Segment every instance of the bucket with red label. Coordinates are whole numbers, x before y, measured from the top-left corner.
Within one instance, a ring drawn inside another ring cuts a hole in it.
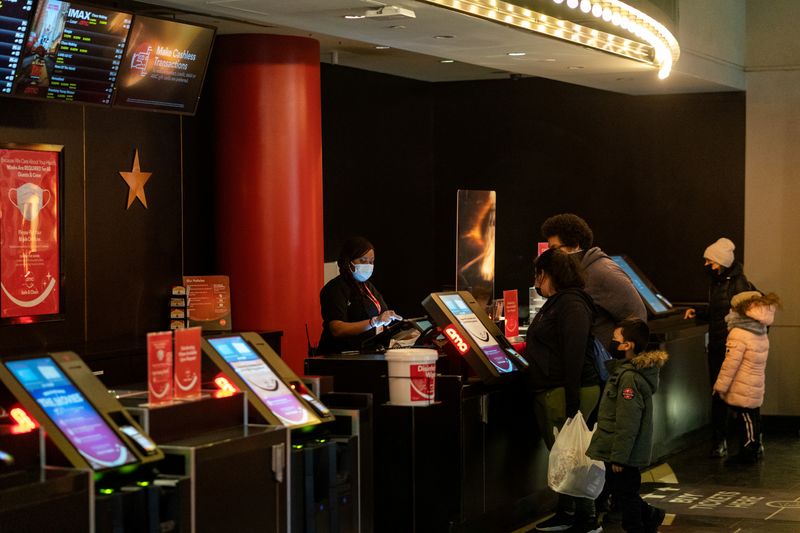
[[[388,364],[389,396],[391,405],[420,406],[429,405],[434,402],[435,390],[436,362],[438,358],[437,350],[418,348],[404,348],[400,349],[389,349],[384,356]]]

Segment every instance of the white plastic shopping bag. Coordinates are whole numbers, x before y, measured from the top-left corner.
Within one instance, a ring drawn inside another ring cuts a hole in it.
[[[600,461],[594,461],[586,455],[593,433],[588,428],[581,413],[579,411],[574,418],[568,418],[560,432],[554,427],[555,442],[550,452],[548,468],[548,486],[556,492],[576,497],[595,499],[601,493],[605,479],[605,465]]]

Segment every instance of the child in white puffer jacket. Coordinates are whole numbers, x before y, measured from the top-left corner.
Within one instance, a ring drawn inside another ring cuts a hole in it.
[[[780,302],[779,298],[773,293],[765,295],[757,291],[747,291],[735,295],[731,301],[731,311],[726,317],[727,326],[729,331],[726,344],[726,355],[713,389],[738,415],[740,431],[740,449],[738,454],[728,459],[725,464],[752,464],[758,461],[761,442],[760,417],[760,407],[763,403],[765,384],[765,370],[769,350],[768,327],[773,323],[775,312]]]

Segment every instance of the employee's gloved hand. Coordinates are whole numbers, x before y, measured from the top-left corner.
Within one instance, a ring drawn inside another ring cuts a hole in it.
[[[696,316],[696,310],[692,308],[690,308],[686,310],[684,315],[684,319],[694,319]]]
[[[388,310],[375,317],[374,322],[375,326],[386,326],[390,325],[394,321],[399,321],[403,318],[392,310]]]

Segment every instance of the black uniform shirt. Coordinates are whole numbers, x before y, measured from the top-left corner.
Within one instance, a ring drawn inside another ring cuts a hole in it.
[[[323,330],[317,351],[321,355],[359,349],[364,341],[375,335],[375,328],[355,336],[335,337],[330,333],[329,325],[331,321],[336,320],[347,322],[357,322],[369,319],[387,310],[387,306],[382,296],[371,282],[367,281],[362,283],[357,282],[353,284],[349,283],[340,275],[328,282],[320,292],[321,313],[323,320]],[[381,308],[376,306],[369,294],[373,296]]]

